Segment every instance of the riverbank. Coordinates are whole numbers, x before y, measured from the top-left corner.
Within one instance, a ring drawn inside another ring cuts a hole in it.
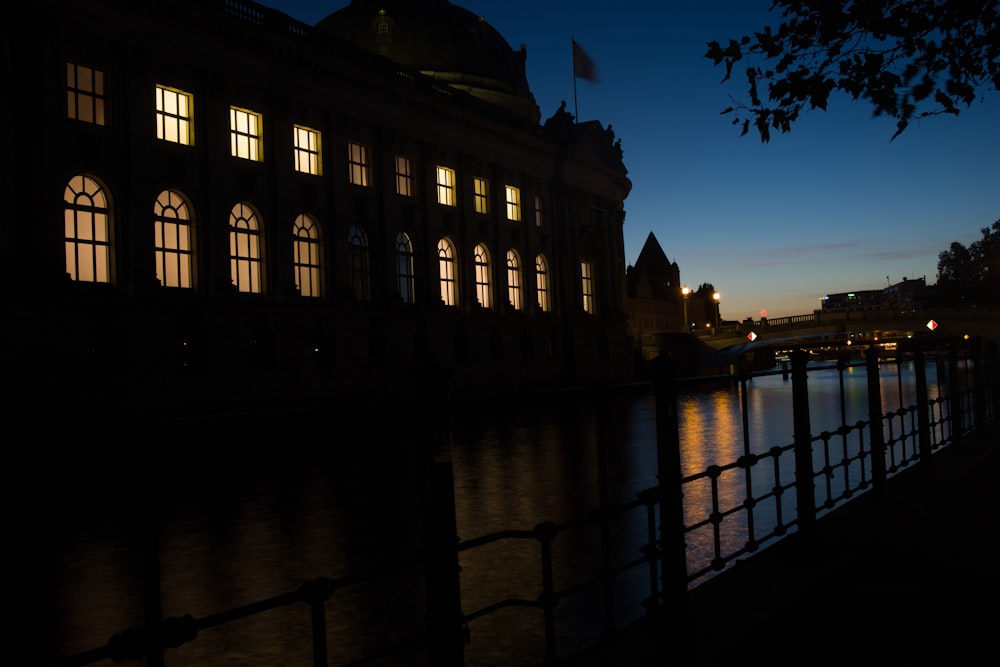
[[[740,664],[813,665],[919,661],[946,664],[975,664],[995,649],[993,616],[975,600],[993,600],[1000,591],[1000,572],[990,558],[1000,490],[995,478],[1000,468],[1000,429],[995,421],[960,443],[936,453],[928,465],[916,464],[892,477],[883,492],[869,491],[818,520],[814,536],[791,535],[694,589],[690,596],[690,627],[680,633],[677,618],[658,611],[564,662],[565,667],[732,666]]]

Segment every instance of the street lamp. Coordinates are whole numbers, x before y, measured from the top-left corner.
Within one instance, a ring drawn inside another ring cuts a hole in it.
[[[715,328],[718,329],[719,319],[719,306],[721,297],[720,292],[716,291],[713,293],[714,309],[714,314]]]
[[[690,328],[690,324],[688,320],[688,297],[691,291],[687,285],[683,285],[681,291],[682,293],[684,321],[684,330],[689,332]]]

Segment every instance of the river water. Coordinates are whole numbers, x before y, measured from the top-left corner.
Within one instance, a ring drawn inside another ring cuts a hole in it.
[[[291,415],[277,423],[217,431],[213,445],[184,442],[171,454],[172,435],[155,439],[160,456],[122,461],[93,450],[69,460],[23,459],[5,466],[4,502],[10,539],[6,557],[16,573],[12,600],[23,612],[17,635],[43,655],[72,655],[101,646],[114,634],[143,622],[143,598],[151,552],[157,556],[163,615],[201,618],[295,590],[304,580],[342,577],[420,553],[419,455],[403,443],[364,437],[341,421]],[[465,407],[452,416],[450,429],[458,539],[462,541],[503,530],[529,530],[540,523],[577,517],[605,502],[627,502],[657,483],[655,400],[649,391],[637,388],[596,397],[588,395]],[[683,393],[677,398],[684,476],[736,460],[747,448],[757,452],[792,443],[791,380],[777,374],[753,378],[746,386],[748,415],[745,439],[738,382]],[[378,581],[339,589],[327,605],[331,665],[346,664],[410,636],[423,618],[424,593],[418,566]],[[311,665],[309,613],[306,605],[295,605],[202,631],[197,640],[166,653],[168,666]],[[505,540],[461,553],[461,600],[464,614],[507,598],[536,599],[541,590],[538,545],[534,540]],[[469,667],[540,664],[544,655],[541,611],[513,605],[471,621],[465,656]],[[808,377],[813,434],[868,418],[864,366],[811,369]],[[563,656],[594,640],[603,618],[587,595],[559,612],[559,647]],[[556,540],[557,589],[593,573],[597,536],[593,531]],[[619,580],[613,621],[620,626],[640,616],[649,576],[639,568]],[[913,402],[912,366],[882,369],[882,408],[889,411]],[[618,556],[634,558],[645,538],[645,515],[636,512],[617,527]],[[423,665],[422,652],[416,649],[375,664]],[[707,545],[689,544],[689,569],[711,554]],[[937,396],[937,372],[928,364],[930,397]],[[271,442],[270,450],[250,445]]]

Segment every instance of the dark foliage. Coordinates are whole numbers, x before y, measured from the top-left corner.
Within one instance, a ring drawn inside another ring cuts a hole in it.
[[[897,120],[896,138],[914,119],[943,114],[957,115],[987,90],[1000,90],[1000,2],[993,0],[773,0],[771,12],[780,11],[784,22],[775,30],[769,26],[742,38],[708,42],[707,58],[725,66],[724,82],[729,79],[738,63],[746,59],[765,63],[746,67],[749,103],[737,103],[721,113],[734,115],[733,125],[741,125],[743,136],[753,127],[767,143],[772,129],[787,132],[803,110],[826,109],[832,92],[840,91],[871,104],[875,115],[889,115]]]
[[[981,229],[981,239],[972,243],[967,247],[958,242],[952,242],[948,250],[939,253],[937,273],[937,288],[943,299],[953,304],[992,306],[1000,304],[1000,220],[996,220],[991,227]]]

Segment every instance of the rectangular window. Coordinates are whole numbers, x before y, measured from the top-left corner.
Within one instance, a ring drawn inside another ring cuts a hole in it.
[[[231,125],[231,154],[235,157],[255,161],[263,160],[262,141],[262,117],[258,114],[248,110],[235,107],[230,107]]]
[[[474,177],[474,193],[475,209],[476,213],[485,214],[489,212],[488,205],[488,182],[485,178]]]
[[[513,186],[505,185],[506,196],[507,219],[514,222],[521,222],[520,194],[519,189]]]
[[[439,165],[436,170],[437,172],[437,200],[439,204],[450,206],[456,206],[455,187],[455,174],[454,170]]]
[[[369,186],[369,151],[367,146],[358,143],[348,142],[348,149],[349,182],[354,185],[365,187]]]
[[[543,226],[543,216],[542,199],[540,195],[536,195],[534,198],[535,212],[535,224],[539,227]]]
[[[413,182],[411,161],[407,156],[396,155],[396,190],[399,195],[408,197],[413,195]]]
[[[192,95],[182,91],[164,86],[156,85],[156,121],[157,139],[183,145],[193,145]]]
[[[106,124],[107,102],[104,71],[67,62],[67,114],[69,118],[102,126]]]
[[[299,172],[314,175],[321,175],[320,148],[320,132],[305,126],[293,125],[293,134],[294,169]]]
[[[592,315],[595,314],[594,291],[593,266],[591,262],[583,261],[581,264],[582,288],[582,298],[583,308],[585,312]]]

